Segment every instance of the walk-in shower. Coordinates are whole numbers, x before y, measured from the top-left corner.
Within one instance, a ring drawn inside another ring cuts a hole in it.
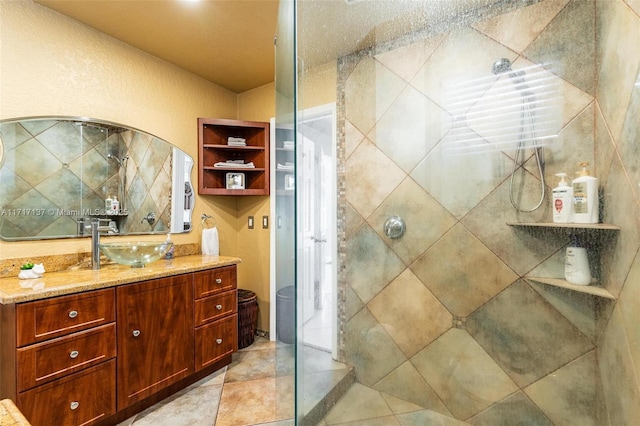
[[[637,423],[640,410],[638,379],[640,346],[635,338],[640,261],[637,147],[635,140],[640,93],[635,85],[640,65],[640,21],[638,8],[623,0],[576,0],[520,2],[477,0],[429,2],[297,2],[290,22],[278,34],[277,98],[279,124],[297,131],[295,113],[334,100],[337,112],[338,297],[337,316],[339,335],[337,360],[353,369],[356,381],[344,392],[343,382],[327,384],[325,403],[330,407],[321,424],[442,424],[505,425],[518,424],[599,426]],[[545,182],[557,172],[573,175],[582,161],[592,164],[604,195],[602,221],[621,229],[552,224],[552,204],[544,201]],[[573,232],[588,235],[599,265],[598,283],[579,290],[563,284],[563,254]],[[321,421],[307,412],[305,392],[321,381],[303,379],[315,366],[305,360],[304,329],[299,321],[296,351],[296,419],[303,425]],[[384,221],[391,215],[403,216],[407,232],[397,240],[384,234]],[[295,31],[296,39],[287,40],[286,30]],[[291,259],[291,251],[284,250],[283,259]],[[403,16],[401,7],[415,7]],[[612,297],[595,295],[605,289]],[[304,196],[298,186],[295,197]]]
[[[526,81],[526,72],[512,70],[511,61],[507,58],[502,58],[494,62],[492,70],[496,76],[507,75],[512,81],[515,89],[519,92],[521,97],[520,114],[520,128],[513,156],[512,170],[510,180],[509,198],[513,207],[520,212],[532,212],[538,209],[543,203],[545,198],[546,186],[544,174],[544,148],[541,142],[536,137],[536,118],[535,114],[536,104],[535,96]],[[539,188],[540,197],[536,205],[529,209],[524,208],[514,199],[514,181],[517,171],[523,178],[526,173],[525,164],[528,159],[525,154],[527,145],[532,147],[540,183]]]

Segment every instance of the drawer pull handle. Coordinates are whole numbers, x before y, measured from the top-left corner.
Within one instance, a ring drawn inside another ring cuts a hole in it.
[[[136,329],[135,331],[134,329],[132,333],[133,337],[139,337],[141,333],[140,330]]]
[[[70,355],[70,358],[74,359],[78,357],[79,356],[79,352],[77,350],[73,350],[72,352],[71,350],[69,357]]]
[[[70,319],[71,317],[72,319],[77,317],[78,313],[76,310],[71,310],[73,311],[70,311],[68,315]]]
[[[216,338],[216,343],[220,345],[221,343],[222,345],[223,340],[219,338],[217,340]]]
[[[219,304],[217,306],[216,304],[216,309],[218,310],[222,310],[223,306]]]
[[[79,402],[77,401],[73,401],[72,403],[71,401],[70,408],[72,410],[76,410],[79,406]]]
[[[216,281],[217,284],[221,284],[222,283],[222,279],[221,278],[217,278]]]

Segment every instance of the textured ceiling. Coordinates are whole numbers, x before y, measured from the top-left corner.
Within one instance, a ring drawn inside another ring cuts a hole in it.
[[[237,93],[261,86],[274,80],[274,38],[276,30],[278,0],[227,0],[205,1],[133,0],[35,0],[40,4],[46,6],[139,49],[149,53]]]

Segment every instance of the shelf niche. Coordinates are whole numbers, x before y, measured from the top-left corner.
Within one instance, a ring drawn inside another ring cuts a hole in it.
[[[198,168],[198,193],[202,195],[269,195],[269,123],[207,118],[198,118],[198,139],[199,145]],[[227,189],[226,184],[227,173],[242,173],[244,177],[244,189]],[[241,160],[245,163],[253,163],[255,167],[251,168],[243,167],[215,167],[215,163],[223,163],[229,160]],[[244,138],[247,146],[233,146],[226,144],[229,137]]]
[[[507,222],[507,226],[527,228],[531,229],[540,228],[550,230],[565,230],[571,235],[588,233],[594,231],[618,232],[621,228],[615,225],[602,223],[592,224],[570,223],[529,223]],[[557,287],[612,300],[616,300],[616,297],[603,287],[593,285],[596,281],[594,280],[591,285],[580,286],[572,284],[565,280],[560,278],[555,278],[528,276],[524,276],[525,279],[538,283]]]

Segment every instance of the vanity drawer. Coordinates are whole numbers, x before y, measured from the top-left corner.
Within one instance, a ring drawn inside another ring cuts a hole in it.
[[[196,299],[231,290],[236,288],[237,282],[237,267],[234,265],[195,273],[195,297]]]
[[[20,367],[20,371],[18,375],[18,391],[23,391],[59,378],[82,369],[99,363],[116,356],[116,334],[115,324],[109,324],[97,328],[76,333],[67,336],[25,347],[17,350],[17,362]]]
[[[195,325],[196,327],[230,314],[237,313],[237,290],[233,290],[228,292],[223,293],[213,296],[201,299],[195,300]]]
[[[16,306],[17,347],[19,347],[57,337],[115,321],[115,293],[113,288],[59,297],[20,304]]]
[[[223,357],[237,351],[238,342],[237,333],[237,313],[233,315],[195,329],[196,343],[196,372],[217,361]]]
[[[87,425],[94,424],[115,413],[116,409],[115,366],[115,360],[111,360],[55,381],[18,394],[18,407],[33,426],[50,425]]]

